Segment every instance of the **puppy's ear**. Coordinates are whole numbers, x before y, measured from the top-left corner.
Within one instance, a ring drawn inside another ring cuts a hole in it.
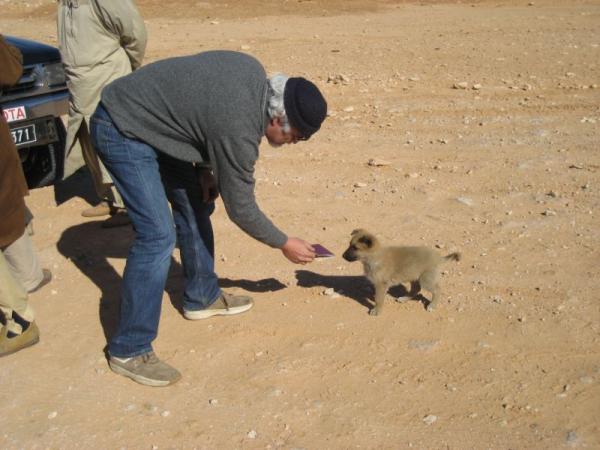
[[[364,244],[366,248],[371,248],[373,245],[373,240],[370,236],[366,235],[365,236],[361,236],[358,240],[358,242]]]
[[[364,229],[360,228],[359,229],[355,229],[351,232],[351,236],[354,236],[358,234],[364,234],[367,232]]]

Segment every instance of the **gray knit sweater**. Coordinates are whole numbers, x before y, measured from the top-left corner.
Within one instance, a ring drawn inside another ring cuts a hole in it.
[[[102,102],[117,127],[125,136],[141,140],[157,150],[180,160],[210,164],[216,176],[221,196],[230,219],[252,237],[272,247],[281,248],[288,238],[260,211],[254,196],[254,168],[258,155],[258,147],[268,123],[266,108],[268,83],[265,70],[257,60],[242,53],[227,51],[212,51],[191,56],[172,58],[149,64],[128,75],[112,82],[102,91]]]

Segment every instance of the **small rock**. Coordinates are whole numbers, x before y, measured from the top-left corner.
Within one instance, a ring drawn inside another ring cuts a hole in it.
[[[354,111],[354,107],[353,106],[349,106],[345,108],[342,110],[345,112],[352,112]]]
[[[336,75],[329,75],[327,81],[329,83],[338,84],[342,84],[347,85],[350,81],[350,80],[346,75],[342,74],[338,74]]]
[[[218,400],[216,399],[209,399],[209,404],[212,405],[216,405],[218,404]]]
[[[566,438],[566,444],[571,447],[577,446],[579,439],[578,434],[577,436],[576,432],[571,430],[567,433]]]
[[[335,290],[332,288],[328,288],[323,291],[323,295],[332,296],[335,294]]]
[[[424,351],[430,350],[434,348],[438,345],[439,341],[437,340],[410,340],[408,343],[408,347],[411,349],[423,350]]]
[[[168,417],[170,415],[170,411],[166,410],[160,413],[162,414],[159,414],[163,417]]]
[[[480,90],[482,87],[482,85],[478,83],[477,83],[472,86],[473,91],[474,90]]]
[[[548,209],[543,212],[542,211],[542,215],[547,216],[555,216],[558,214],[555,211]]]
[[[363,182],[357,182],[352,185],[356,188],[363,188],[367,186],[367,184]]]
[[[248,45],[241,45],[241,50],[250,50],[251,47]]]
[[[378,167],[387,166],[391,165],[391,163],[382,159],[378,159],[372,158],[368,160],[368,165]]]
[[[468,87],[468,83],[465,81],[461,82],[459,82],[454,84],[453,87],[455,89],[467,89]]]
[[[251,439],[256,439],[257,435],[258,435],[256,431],[255,430],[251,430],[247,433],[247,437]]]
[[[52,419],[56,418],[58,414],[57,411],[54,411],[48,414],[48,419]]]
[[[282,395],[283,393],[283,391],[281,389],[275,388],[271,390],[268,395],[271,397],[277,397]]]
[[[423,418],[423,422],[428,425],[431,425],[437,421],[437,416],[433,415],[428,415]]]
[[[465,197],[459,197],[455,199],[460,203],[464,204],[468,206],[473,206],[474,203],[472,199]]]

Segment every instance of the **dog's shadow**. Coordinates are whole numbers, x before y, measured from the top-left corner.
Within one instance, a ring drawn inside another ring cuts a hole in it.
[[[301,287],[316,287],[321,286],[325,288],[331,288],[336,292],[353,300],[370,309],[374,306],[374,289],[372,284],[363,276],[346,276],[324,275],[305,270],[296,270],[297,285]],[[392,286],[388,291],[388,294],[395,298],[404,297],[408,295],[407,289],[402,285]],[[413,300],[421,300],[423,296],[417,295]]]

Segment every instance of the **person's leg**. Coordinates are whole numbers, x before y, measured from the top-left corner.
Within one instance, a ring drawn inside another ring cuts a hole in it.
[[[184,310],[195,310],[204,309],[211,305],[222,294],[218,285],[218,278],[214,271],[214,240],[210,216],[214,210],[214,202],[206,203],[202,201],[200,189],[195,179],[195,172],[191,163],[176,160],[166,156],[162,155],[159,159],[164,183],[168,198],[171,203],[184,274],[184,287],[183,304]]]
[[[13,318],[13,312],[15,312],[26,321],[31,322],[34,320],[34,312],[27,300],[27,293],[21,284],[16,280],[11,272],[10,267],[5,257],[4,252],[0,252],[0,308],[4,314],[9,330],[17,334],[21,333],[21,327]]]
[[[202,190],[193,167],[190,163],[179,161],[161,154],[160,162],[163,179],[173,211],[184,272],[184,317],[190,320],[198,320],[220,315],[233,315],[248,311],[253,305],[252,297],[223,293],[218,285],[218,278],[214,270],[214,239],[210,216],[214,210],[214,202],[204,203],[202,197]]]
[[[4,316],[5,324],[0,331],[0,357],[5,356],[37,343],[39,340],[39,332],[34,321],[34,312],[27,300],[27,293],[18,281],[13,277],[3,252],[0,252],[0,309]]]
[[[139,141],[129,139],[121,135],[104,109],[100,106],[91,120],[91,129],[92,139],[99,156],[109,171],[126,205],[135,230],[136,235],[128,256],[123,276],[120,321],[116,332],[109,342],[109,355],[124,358],[135,357],[152,351],[151,343],[156,338],[160,314],[162,298],[170,264],[170,259],[175,243],[175,230],[164,189],[160,176],[156,151],[151,147]]]
[[[16,280],[24,287],[27,292],[32,292],[40,288],[51,280],[51,272],[41,268],[39,260],[29,233],[25,230],[24,234],[18,239],[2,250],[10,270]]]

